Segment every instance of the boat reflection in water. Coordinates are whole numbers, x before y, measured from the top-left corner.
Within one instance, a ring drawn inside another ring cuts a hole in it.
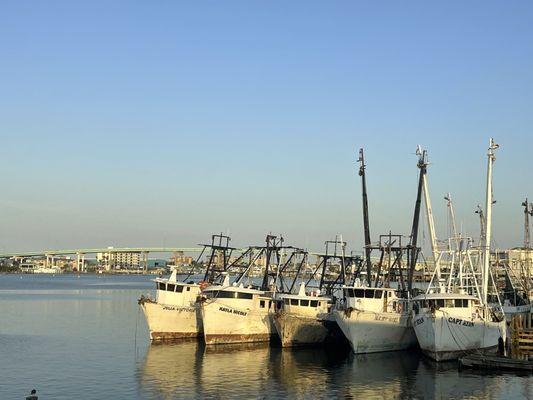
[[[154,394],[163,399],[178,398],[192,398],[200,396],[198,380],[198,372],[201,367],[203,358],[203,346],[197,339],[184,339],[177,343],[154,344],[149,347],[144,362],[139,360],[139,369],[137,376],[140,398],[154,398]]]
[[[151,345],[144,361],[139,362],[138,380],[140,397],[168,399],[181,398],[328,398],[363,399],[454,398],[474,397],[479,398],[529,398],[533,393],[527,377],[483,375],[470,371],[458,371],[457,364],[453,362],[440,365],[425,358],[415,351],[405,351],[356,355],[347,349],[339,350],[328,348],[283,348],[270,346],[266,343],[246,344],[236,344],[224,346],[206,346],[197,341],[174,344]]]

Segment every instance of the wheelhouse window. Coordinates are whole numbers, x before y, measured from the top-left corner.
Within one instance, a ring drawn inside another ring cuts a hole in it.
[[[284,303],[285,305],[289,305],[290,303],[290,299],[284,299]]]
[[[159,291],[160,290],[164,290],[162,291],[166,290],[166,284],[162,282],[159,282],[157,283]]]
[[[264,300],[260,300],[260,308],[265,308],[265,301]]]
[[[469,307],[469,299],[456,299],[455,301],[456,307],[461,307],[465,308]]]
[[[437,299],[436,302],[436,306],[439,307],[444,307],[444,299]]]
[[[237,298],[242,299],[252,299],[253,297],[254,296],[250,293],[245,293],[237,292]]]
[[[311,300],[310,303],[311,307],[316,307],[314,308],[318,307],[318,303],[320,303],[316,300]]]
[[[300,305],[303,306],[308,307],[309,305],[309,300],[300,300]]]
[[[291,299],[291,305],[296,306],[298,306],[298,300],[296,299]]]
[[[374,298],[374,296],[375,290],[371,289],[366,289],[364,292],[364,297],[367,298]]]
[[[177,285],[173,284],[169,284],[171,283],[167,284],[167,291],[174,292],[175,290],[175,286]]]
[[[383,294],[383,291],[380,290],[376,290],[374,294],[374,298],[379,299],[381,299]]]
[[[445,307],[448,308],[453,308],[454,306],[454,300],[452,299],[446,299],[445,302]]]
[[[217,291],[213,293],[213,297],[220,298],[235,298],[236,292],[228,291]]]
[[[363,289],[355,289],[354,292],[354,297],[360,298],[364,298],[365,296],[365,290]]]

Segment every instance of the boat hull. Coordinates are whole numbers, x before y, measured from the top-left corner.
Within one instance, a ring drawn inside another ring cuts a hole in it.
[[[496,350],[498,345],[498,340],[500,336],[505,340],[505,322],[489,322],[481,320],[472,321],[459,317],[454,317],[449,314],[439,313],[438,310],[436,315],[425,314],[416,317],[413,323],[417,339],[420,347],[423,353],[436,361],[456,360],[463,355],[475,352],[492,352]]]
[[[163,305],[158,303],[145,301],[140,303],[146,318],[150,333],[150,339],[153,341],[162,341],[196,337],[201,335],[203,331],[199,305],[186,307],[182,306]]]
[[[239,343],[249,343],[270,341],[272,334],[275,333],[270,313],[267,311],[261,312],[247,309],[243,310],[228,306],[218,302],[211,302],[207,301],[202,304],[202,318],[203,322],[205,343],[209,345]]]
[[[416,337],[412,327],[410,317],[405,314],[368,312],[353,310],[350,312],[340,311],[336,310],[334,313],[337,324],[349,342],[354,353],[358,354],[365,353],[369,353],[404,350],[416,346]]]
[[[283,347],[318,345],[322,344],[325,340],[328,334],[328,330],[322,321],[315,317],[316,318],[290,313],[280,312],[274,315],[274,324],[281,341]]]

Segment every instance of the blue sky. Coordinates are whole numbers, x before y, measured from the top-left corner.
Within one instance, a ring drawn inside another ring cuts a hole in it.
[[[442,195],[451,191],[462,231],[478,236],[475,206],[484,202],[485,154],[489,135],[501,145],[495,167],[495,240],[499,246],[521,245],[523,238],[523,216],[520,203],[527,194],[533,200],[531,144],[533,115],[533,5],[529,2],[265,2],[150,2],[146,1],[37,2],[2,2],[0,17],[0,132],[1,142],[0,251],[67,247],[161,245],[189,246],[206,240],[212,232],[230,232],[237,246],[260,242],[267,232],[284,233],[288,242],[316,250],[338,233],[359,249],[362,241],[360,186],[355,164],[358,147],[366,148],[372,235],[390,231],[409,234],[416,191],[416,144],[427,147],[431,159],[430,184],[440,238],[446,236],[446,208]]]

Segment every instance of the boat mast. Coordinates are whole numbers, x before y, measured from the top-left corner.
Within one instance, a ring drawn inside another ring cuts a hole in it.
[[[488,289],[489,277],[490,255],[490,250],[492,227],[492,206],[493,202],[492,191],[492,169],[495,159],[494,150],[498,149],[499,146],[490,138],[487,156],[487,171],[486,194],[486,206],[485,225],[486,229],[483,252],[483,259],[484,263],[483,270],[483,285],[482,289],[483,293],[483,301],[486,306],[488,303]]]
[[[456,243],[457,249],[459,249],[459,240],[460,240],[457,234],[457,230],[455,218],[455,214],[452,200],[451,195],[449,192],[444,198],[447,202],[447,206],[449,211],[450,218],[451,220],[452,230],[451,234],[453,239]]]
[[[359,174],[361,178],[362,186],[362,193],[363,215],[364,230],[365,244],[365,252],[367,275],[367,282],[368,286],[371,286],[371,242],[369,221],[368,210],[368,203],[366,183],[366,179],[365,170],[366,166],[364,162],[364,155],[362,147],[359,151],[359,157],[358,162],[360,163]]]
[[[524,219],[525,217],[524,226],[524,247],[526,252],[525,269],[523,266],[521,271],[522,275],[524,284],[524,288],[527,296],[529,296],[530,282],[532,281],[529,279],[530,273],[530,251],[531,249],[530,244],[529,215],[533,216],[533,203],[529,203],[527,197],[522,204],[524,207]]]
[[[420,165],[419,162],[418,167],[420,168],[416,202],[415,203],[415,209],[413,219],[412,229],[411,233],[410,252],[409,259],[410,263],[408,273],[408,291],[410,295],[412,287],[412,282],[418,256],[419,247],[417,247],[421,202],[424,178],[426,171],[425,165]],[[390,249],[389,251],[389,265],[390,263]],[[390,270],[390,264],[389,266],[389,272]]]
[[[524,219],[525,217],[524,225],[524,246],[525,250],[530,249],[530,237],[529,220],[529,216],[532,215],[533,217],[533,204],[529,203],[527,197],[524,202],[523,201],[522,206],[524,206]]]
[[[439,256],[436,236],[433,215],[428,185],[427,174],[427,167],[428,163],[427,156],[427,151],[418,146],[416,154],[419,156],[418,167],[421,171],[421,177],[423,185],[424,200],[426,209],[427,222],[430,235],[431,244],[435,267],[435,271],[438,282],[440,282],[440,275]]]
[[[485,231],[484,214],[482,209],[480,205],[478,205],[476,210],[475,213],[479,215],[480,221],[480,239],[479,243],[482,244],[484,243],[485,237]]]

